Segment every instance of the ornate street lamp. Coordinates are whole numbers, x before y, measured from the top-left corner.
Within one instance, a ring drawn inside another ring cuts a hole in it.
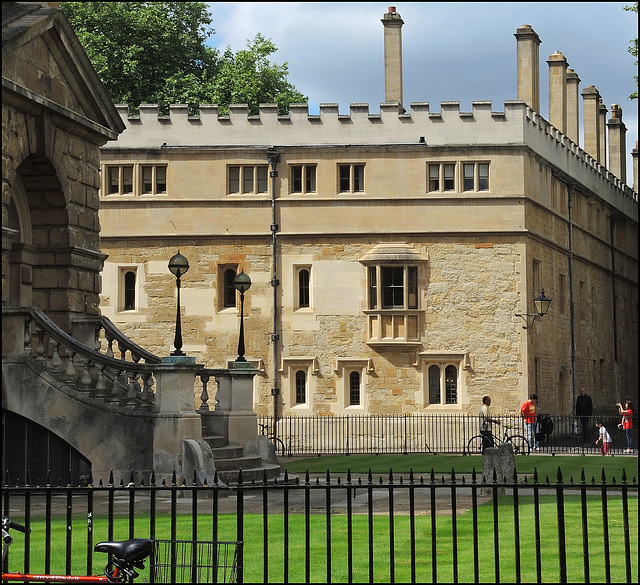
[[[182,343],[180,307],[180,289],[181,277],[189,270],[189,263],[186,257],[182,256],[179,252],[171,258],[168,265],[170,271],[176,276],[177,290],[177,305],[176,328],[174,343],[175,351],[170,354],[173,356],[181,356],[186,355],[181,351]]]
[[[244,340],[243,317],[244,294],[251,286],[251,278],[243,271],[235,276],[233,283],[234,288],[240,292],[240,327],[238,347],[238,357],[235,362],[247,362],[244,356],[245,350]]]
[[[546,297],[543,288],[540,295],[534,299],[534,303],[535,313],[529,314],[516,313],[515,315],[525,319],[526,325],[522,329],[531,329],[536,320],[542,319],[547,313],[552,300]]]

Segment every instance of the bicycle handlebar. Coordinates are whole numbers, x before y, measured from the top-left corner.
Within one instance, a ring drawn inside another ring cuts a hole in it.
[[[2,524],[4,530],[14,529],[25,534],[30,530],[22,525],[18,523],[11,521],[7,518],[4,518]]]

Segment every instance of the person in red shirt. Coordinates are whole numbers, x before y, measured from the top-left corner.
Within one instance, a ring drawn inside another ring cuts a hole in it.
[[[626,400],[623,408],[621,403],[617,404],[619,411],[622,416],[622,427],[625,431],[627,442],[627,449],[624,451],[627,453],[633,453],[632,440],[632,431],[633,425],[632,421],[633,413],[633,407],[631,401]]]
[[[535,430],[537,418],[535,402],[538,398],[534,392],[527,401],[524,402],[520,408],[520,413],[524,420],[526,434],[530,447],[535,450],[539,450],[539,442],[536,437]]]

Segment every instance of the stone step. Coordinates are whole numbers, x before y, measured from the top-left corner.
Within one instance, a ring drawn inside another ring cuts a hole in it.
[[[261,483],[266,475],[267,480],[271,480],[277,478],[281,478],[283,474],[283,469],[278,465],[270,464],[266,464],[258,467],[247,469],[242,469],[242,480],[243,484],[249,483],[253,481],[257,483]],[[238,484],[239,469],[233,469],[231,470],[217,470],[218,478],[226,484]]]
[[[242,446],[237,446],[229,445],[231,446],[217,447],[211,449],[212,454],[215,461],[220,460],[228,459],[241,458],[245,455]]]
[[[227,445],[225,436],[203,436],[203,440],[204,440],[209,444],[212,449],[215,448],[226,447]]]
[[[218,472],[222,471],[235,470],[243,469],[242,470],[254,469],[263,465],[261,456],[240,456],[242,457],[237,457],[221,459],[214,458],[215,467]]]

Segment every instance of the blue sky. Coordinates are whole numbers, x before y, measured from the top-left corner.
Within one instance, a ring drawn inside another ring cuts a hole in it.
[[[627,152],[631,151],[638,139],[637,101],[626,99],[634,89],[635,59],[627,52],[631,39],[639,36],[636,15],[622,10],[625,3],[609,2],[549,3],[400,3],[279,3],[227,2],[210,4],[215,32],[210,44],[224,50],[228,45],[236,52],[259,32],[274,42],[279,49],[272,59],[278,63],[288,62],[291,82],[308,98],[310,113],[317,113],[320,103],[339,103],[341,113],[348,113],[350,103],[369,103],[371,112],[379,112],[379,103],[384,102],[383,27],[380,21],[389,6],[395,5],[402,18],[404,106],[408,109],[411,102],[429,102],[432,111],[439,111],[441,101],[460,101],[462,111],[471,111],[471,101],[492,100],[494,111],[501,111],[505,100],[516,99],[516,29],[524,24],[530,24],[540,37],[540,80],[541,114],[548,119],[548,69],[546,61],[555,51],[561,51],[581,79],[580,90],[595,85],[609,110],[613,102],[621,105],[627,131]],[[631,159],[628,155],[627,180],[631,184]]]

